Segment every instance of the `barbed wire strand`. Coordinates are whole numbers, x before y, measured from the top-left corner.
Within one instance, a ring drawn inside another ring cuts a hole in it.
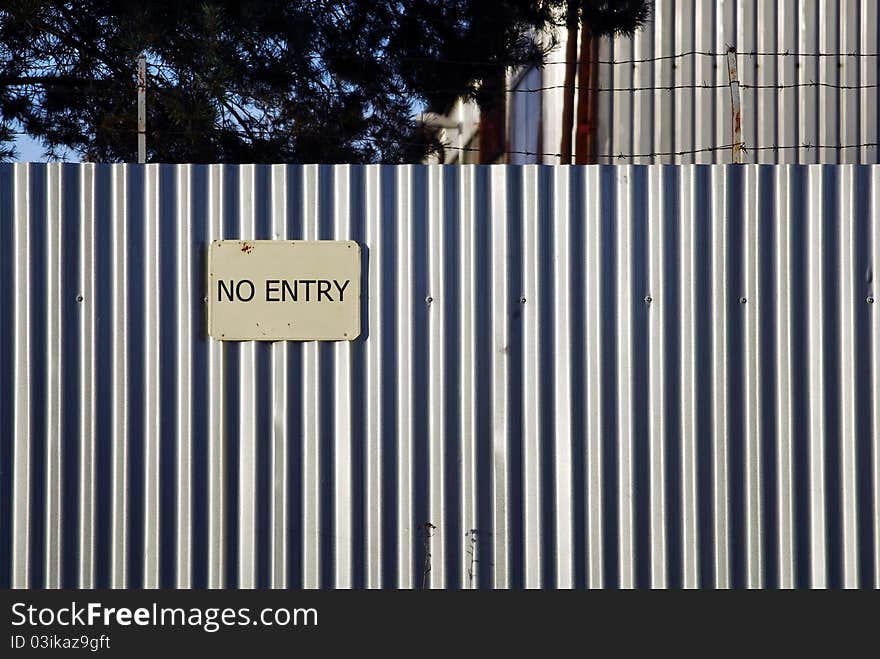
[[[586,63],[602,65],[620,65],[658,62],[690,57],[727,57],[730,51],[726,50],[720,51],[689,50],[675,53],[625,59],[589,59]],[[733,50],[734,54],[746,57],[766,57],[841,58],[880,58],[880,52],[811,52],[799,53],[788,50],[782,51],[739,51]],[[539,62],[525,62],[517,64],[508,64],[503,62],[472,60],[458,60],[446,58],[418,57],[402,56],[396,59],[407,61],[422,61],[449,64],[485,66],[503,66],[508,68],[537,67],[541,68],[546,66],[571,64],[580,65],[582,61],[559,60]],[[325,62],[336,60],[363,60],[365,56],[336,56],[329,58],[314,56],[308,58]],[[146,65],[155,70],[174,68],[167,64],[159,65],[151,62]]]
[[[595,87],[574,85],[576,91],[593,91],[599,93],[627,93],[661,91],[696,90],[713,90],[728,89],[731,83],[710,83],[705,81],[697,83],[684,83],[678,84],[617,87]],[[797,88],[824,88],[848,91],[880,88],[880,83],[852,84],[846,84],[817,81],[812,81],[792,83],[773,83],[755,84],[738,81],[734,81],[739,83],[741,89],[783,90]],[[537,93],[546,91],[563,90],[567,88],[564,84],[535,87],[505,89],[503,93],[512,94]],[[321,90],[320,95],[353,95],[357,92],[340,90]],[[456,89],[429,89],[419,92],[425,94],[452,93],[461,93]]]
[[[866,142],[855,144],[814,144],[807,142],[795,145],[773,145],[749,146],[743,142],[689,149],[636,153],[604,153],[595,155],[596,159],[618,160],[660,157],[677,157],[710,152],[727,151],[738,145],[745,153],[758,151],[804,149],[835,149],[874,148],[880,146],[880,142]],[[413,146],[424,146],[423,143],[404,140],[384,140],[368,136],[364,136],[352,140],[353,143],[362,142],[370,142],[382,145]],[[504,154],[515,155],[553,157],[562,157],[560,152],[541,152],[526,150],[505,150]],[[441,149],[446,150],[480,153],[480,148],[442,144]],[[156,130],[155,134],[192,135],[203,133],[208,131],[178,130]],[[133,129],[109,129],[115,131],[136,134]],[[244,131],[225,131],[235,133],[245,137],[249,137]],[[14,135],[28,135],[28,133],[17,131],[9,131]]]
[[[682,83],[666,85],[653,85],[618,87],[596,87],[575,85],[573,89],[580,91],[592,91],[600,93],[625,93],[660,91],[695,90],[716,90],[729,88],[730,82],[718,82],[712,83],[704,81],[693,83]],[[835,89],[843,91],[853,90],[876,89],[880,88],[880,83],[850,84],[819,81],[810,81],[790,83],[764,83],[754,84],[737,80],[741,89],[770,89],[781,90],[797,88],[822,88]],[[505,89],[503,93],[510,94],[537,93],[545,91],[563,90],[567,87],[563,84],[533,87]],[[357,91],[335,90],[320,90],[318,95],[355,95]],[[437,89],[420,90],[420,94],[460,93],[461,89]],[[21,83],[15,86],[24,86],[32,83]]]
[[[745,153],[757,151],[803,149],[846,149],[879,147],[880,142],[868,142],[856,144],[824,145],[805,143],[797,145],[770,145],[750,147],[745,142],[737,144],[727,144],[716,146],[670,151],[663,151],[644,153],[613,153],[597,154],[593,157],[599,159],[618,160],[659,157],[673,157],[698,154],[708,152],[727,151],[738,145]],[[555,157],[562,157],[561,153],[527,151],[523,150],[506,150],[504,154]],[[474,152],[479,152],[479,148],[444,145],[443,148],[457,151]]]
[[[731,83],[704,83],[664,85],[619,87],[585,87],[575,86],[574,89],[579,90],[611,93],[656,91],[691,90],[709,90],[728,89]],[[853,85],[811,81],[798,83],[762,84],[751,84],[737,81],[741,89],[782,89],[819,87],[843,90],[874,89],[879,88],[880,84],[874,83]],[[552,85],[542,87],[506,90],[507,93],[533,93],[552,90],[565,89],[565,85]]]
[[[625,59],[592,59],[588,62],[603,65],[637,64],[671,60],[688,57],[727,57],[729,50],[716,51],[712,50],[690,50],[681,52]],[[782,51],[734,51],[735,54],[747,57],[789,57],[822,58],[834,57],[843,58],[880,58],[880,52],[805,52],[801,53],[788,50]],[[410,61],[420,61],[464,65],[493,66],[503,66],[511,68],[571,64],[571,60],[558,60],[543,62],[539,64],[526,62],[519,64],[509,64],[501,62],[473,60],[460,60],[445,58],[433,58],[429,57],[417,58],[404,56],[398,59]],[[580,64],[578,59],[574,64]]]

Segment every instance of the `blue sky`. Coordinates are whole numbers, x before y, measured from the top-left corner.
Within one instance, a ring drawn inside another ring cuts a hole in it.
[[[16,161],[21,162],[46,162],[47,160],[42,145],[27,135],[19,135],[15,143],[17,154]],[[62,159],[66,161],[72,160],[69,155]]]
[[[27,135],[19,135],[15,143],[17,154],[16,160],[22,162],[41,162],[46,160],[43,147]]]

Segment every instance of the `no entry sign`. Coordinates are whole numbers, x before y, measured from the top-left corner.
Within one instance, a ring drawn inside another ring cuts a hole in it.
[[[360,333],[361,254],[359,245],[352,241],[323,241],[223,240],[213,242],[209,249],[209,333],[216,340],[330,340],[354,340]]]

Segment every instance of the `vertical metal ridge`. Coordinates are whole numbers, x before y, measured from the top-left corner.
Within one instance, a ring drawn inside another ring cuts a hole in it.
[[[175,269],[178,291],[176,315],[177,337],[177,357],[176,370],[178,387],[176,406],[176,439],[177,451],[176,466],[176,545],[175,580],[177,588],[190,588],[192,583],[192,508],[192,467],[193,463],[192,432],[192,343],[193,325],[192,316],[193,300],[198,297],[198,291],[194,290],[191,273],[192,232],[191,165],[180,165],[176,171],[177,202],[176,207],[176,239],[177,245]]]
[[[509,467],[508,448],[510,407],[508,397],[510,340],[508,327],[509,299],[507,225],[507,181],[504,167],[492,166],[490,170],[491,273],[492,337],[491,371],[492,375],[492,457],[493,525],[493,583],[495,588],[508,588],[510,583],[509,518]],[[557,502],[561,508],[570,505],[570,495],[565,501]],[[561,480],[557,473],[557,483]]]
[[[669,87],[675,84],[674,61],[674,39],[669,39],[667,35],[674,35],[674,0],[656,0],[654,26],[654,60],[653,64],[655,87]],[[653,135],[653,143],[647,151],[654,153],[669,153],[674,151],[674,130],[669,130],[669,126],[675,126],[674,105],[674,95],[666,91],[657,89],[651,92],[654,98],[652,107],[654,124]],[[654,156],[652,163],[671,163],[671,156]]]
[[[365,168],[365,214],[368,269],[368,301],[370,306],[368,336],[366,343],[368,383],[366,395],[367,399],[366,494],[366,588],[381,588],[383,584],[382,566],[383,552],[383,496],[383,456],[382,445],[386,430],[382,406],[383,376],[383,315],[384,300],[382,276],[386,266],[386,258],[382,244],[383,214],[381,194],[381,182],[382,170],[379,165],[370,165]]]
[[[303,362],[302,397],[303,415],[302,420],[303,454],[302,458],[303,478],[302,509],[303,521],[303,571],[302,584],[305,589],[321,588],[321,484],[320,425],[320,362],[319,343],[312,341],[303,344]],[[319,185],[319,166],[306,164],[303,168],[302,203],[304,240],[317,240],[320,234]]]
[[[823,351],[824,334],[823,321],[825,301],[822,258],[826,248],[826,239],[823,227],[822,196],[823,177],[822,166],[812,165],[808,167],[807,242],[807,286],[808,338],[809,428],[808,433],[809,453],[810,505],[810,585],[814,588],[827,588],[826,519],[825,450],[826,416],[823,392],[826,385]]]
[[[681,416],[681,446],[682,574],[682,587],[696,589],[699,585],[699,558],[697,468],[697,438],[696,423],[698,415],[697,388],[697,373],[696,318],[697,310],[696,287],[696,260],[697,254],[696,231],[697,214],[696,205],[696,170],[692,165],[680,169],[680,259],[679,268],[680,292],[680,314]]]
[[[636,164],[650,164],[652,158],[649,154],[654,143],[652,112],[655,97],[649,93],[643,101],[648,111],[644,111],[638,104],[637,92],[633,92],[634,98],[632,107],[633,121],[633,138],[631,144],[632,152],[638,152],[642,155],[635,160]],[[652,84],[653,76],[653,64],[649,61],[654,55],[654,22],[651,21],[635,34],[634,59],[646,60],[634,65],[633,80],[633,87],[641,88],[648,87]],[[649,148],[643,150],[643,144]]]
[[[856,388],[857,369],[855,362],[855,314],[864,301],[856,295],[855,279],[856,275],[855,237],[856,209],[854,169],[850,164],[840,168],[840,194],[838,215],[840,224],[839,246],[840,298],[839,308],[840,316],[840,389],[841,411],[840,421],[841,455],[842,559],[842,584],[844,588],[857,588],[859,580],[858,551],[858,507],[857,494],[858,466]]]
[[[798,79],[798,57],[786,56],[777,59],[778,82],[783,88],[778,90],[777,114],[774,120],[777,125],[777,143],[783,145],[798,145],[798,94],[799,88],[794,87]],[[798,53],[798,31],[792,27],[798,24],[797,3],[790,0],[777,0],[776,42],[777,50],[790,53]],[[798,162],[800,149],[777,151],[776,162]]]
[[[256,525],[258,480],[257,455],[256,383],[257,379],[256,342],[242,342],[239,347],[239,387],[238,480],[238,588],[253,589],[257,586]],[[244,240],[256,239],[255,165],[239,165],[239,239]]]
[[[747,167],[745,173],[745,194],[746,200],[743,232],[744,268],[744,288],[741,292],[740,304],[745,316],[745,354],[744,365],[746,374],[745,419],[746,440],[745,445],[746,577],[746,587],[759,588],[763,586],[761,471],[761,438],[760,420],[763,414],[761,407],[760,377],[763,368],[759,337],[760,332],[759,315],[762,304],[762,290],[760,284],[760,256],[762,248],[758,231],[760,210],[759,195],[758,167]]]
[[[825,148],[818,149],[818,163],[831,164],[840,162],[840,150],[834,147],[839,143],[840,117],[839,112],[840,90],[836,88],[839,82],[841,58],[833,57],[820,57],[819,62],[819,80],[826,85],[818,89],[819,140]],[[833,53],[840,52],[839,33],[840,25],[839,0],[819,0],[819,18],[818,51],[824,53]]]
[[[776,266],[774,270],[774,287],[776,320],[776,420],[777,480],[778,486],[777,513],[779,536],[779,588],[790,589],[796,586],[796,553],[795,542],[794,487],[793,385],[791,371],[793,355],[792,340],[792,314],[791,289],[794,285],[791,261],[792,225],[790,214],[791,182],[792,166],[784,166],[776,173],[775,210],[778,221],[775,231],[774,259]]]
[[[542,584],[543,560],[541,549],[543,522],[541,511],[541,415],[544,393],[539,385],[542,368],[540,356],[540,348],[543,337],[540,316],[542,293],[540,267],[541,235],[539,219],[539,170],[537,166],[528,165],[523,167],[522,225],[523,229],[523,368],[522,372],[523,402],[523,452],[524,550],[525,575],[524,584],[526,589],[540,588]]]
[[[674,44],[674,52],[681,55],[674,60],[673,68],[676,88],[673,92],[675,110],[673,127],[674,143],[674,151],[683,152],[676,161],[682,164],[690,164],[695,162],[694,146],[696,115],[694,108],[695,62],[695,51],[696,32],[693,28],[693,24],[677,19],[675,23],[674,35],[662,35],[667,39],[671,39]],[[695,0],[676,0],[674,13],[682,12],[693,21],[695,16]],[[667,123],[666,130],[670,129]]]
[[[859,90],[860,79],[861,58],[844,56],[837,59],[839,82],[842,87],[839,92],[838,101],[839,107],[835,123],[838,129],[836,144],[849,144],[856,145],[860,143],[860,92],[865,90]],[[860,49],[860,21],[864,19],[859,14],[860,0],[839,0],[837,11],[840,20],[839,33],[839,53],[851,53],[868,52]],[[860,148],[840,149],[840,163],[855,163],[860,161]]]
[[[698,149],[718,146],[713,131],[713,125],[720,110],[715,107],[715,91],[711,89],[698,89],[699,84],[711,85],[717,69],[716,62],[707,57],[695,57],[693,80],[695,88],[692,92],[694,96],[694,148]],[[693,15],[695,36],[693,47],[696,51],[710,52],[716,49],[714,43],[718,26],[714,21],[715,2],[706,3],[701,0],[697,0]],[[710,164],[716,155],[711,150],[695,154],[695,163]]]
[[[572,588],[574,584],[574,571],[572,442],[571,324],[570,239],[571,212],[569,174],[569,168],[556,168],[553,173],[553,250],[552,285],[555,295],[553,307],[554,347],[554,399],[553,403],[555,484],[554,492],[556,565],[556,586],[560,588]],[[504,317],[503,309],[495,308],[495,314]],[[493,245],[493,253],[498,248]]]
[[[819,132],[819,99],[817,87],[803,86],[798,89],[797,105],[798,109],[799,141],[802,146],[799,150],[797,163],[818,163],[819,153],[814,147],[821,139]],[[800,2],[798,53],[817,53],[820,48],[816,10],[816,5],[805,2]],[[805,55],[798,55],[798,82],[819,81],[820,77],[818,58]]]
[[[428,241],[433,248],[428,250],[429,269],[428,295],[431,300],[429,307],[429,351],[428,360],[429,382],[428,438],[429,448],[429,522],[435,526],[432,530],[430,588],[445,588],[447,579],[446,570],[446,545],[448,530],[443,522],[447,517],[446,495],[444,483],[446,471],[445,457],[447,430],[446,414],[448,410],[445,391],[446,371],[446,352],[444,346],[445,323],[447,303],[443,278],[447,247],[444,237],[444,169],[440,164],[428,167]]]
[[[878,149],[876,145],[878,138],[878,120],[875,112],[870,111],[877,107],[878,97],[878,66],[873,57],[859,58],[859,80],[862,87],[859,98],[859,130],[861,143],[869,145],[862,147],[859,162],[868,164],[878,162]],[[865,50],[878,50],[878,3],[874,0],[861,0],[859,11],[861,32],[860,33],[860,47]]]
[[[270,461],[271,479],[270,504],[270,556],[269,587],[274,588],[287,588],[289,583],[288,568],[288,517],[289,513],[288,496],[288,433],[289,429],[288,406],[288,342],[279,341],[272,344],[272,411]],[[288,240],[287,223],[288,206],[287,167],[283,165],[271,165],[271,228],[273,240]]]
[[[880,286],[877,282],[880,275],[880,166],[875,165],[870,168],[870,193],[871,241],[872,253],[871,258],[873,278],[870,294],[874,300],[871,310],[872,380],[872,431],[871,454],[873,458],[872,473],[872,486],[870,508],[873,512],[874,574],[874,588],[880,588],[880,305]]]
[[[667,359],[664,329],[667,310],[664,247],[664,180],[662,168],[651,168],[648,173],[649,196],[648,207],[648,263],[649,285],[645,301],[648,307],[649,397],[648,403],[649,417],[648,425],[649,467],[650,548],[651,588],[667,588],[667,524],[665,439],[666,417],[666,389],[664,377]]]
[[[745,197],[743,225],[744,288],[740,293],[740,309],[745,317],[744,369],[745,373],[745,466],[746,564],[746,588],[763,588],[763,557],[761,455],[761,421],[762,417],[760,384],[763,367],[760,340],[760,313],[763,303],[763,293],[760,283],[760,258],[762,247],[758,230],[760,209],[758,166],[745,168]]]
[[[335,568],[334,587],[339,588],[351,588],[353,564],[352,545],[353,534],[352,497],[352,402],[351,398],[352,372],[352,344],[349,340],[335,343],[334,378],[335,382],[334,393],[334,524]],[[334,168],[334,239],[341,240],[349,238],[351,234],[350,213],[350,175],[351,169],[349,165],[341,165]]]
[[[95,266],[95,251],[94,164],[84,163],[79,167],[80,183],[80,267],[79,280],[81,302],[79,306],[80,320],[80,395],[81,399],[79,425],[80,458],[79,471],[79,536],[78,540],[79,556],[77,585],[81,588],[93,588],[95,584],[95,527],[96,439],[95,435],[96,421],[95,378],[96,368],[95,353],[96,297]]]
[[[616,224],[617,240],[616,286],[618,299],[617,322],[618,377],[617,382],[618,448],[619,579],[621,588],[635,588],[635,538],[634,515],[633,423],[634,403],[633,399],[632,310],[633,245],[630,231],[631,201],[629,181],[632,175],[632,166],[622,166],[614,169],[617,210]]]
[[[226,345],[221,342],[208,340],[209,357],[208,464],[208,589],[224,588],[225,582],[227,515],[225,474],[226,468],[225,440],[226,436],[225,417],[226,402],[224,389],[225,353]],[[219,240],[224,237],[224,215],[223,200],[224,166],[211,164],[208,168],[208,205],[209,241]]]
[[[586,202],[585,231],[587,260],[585,270],[587,284],[584,288],[585,295],[586,325],[585,331],[587,370],[586,374],[587,438],[587,472],[587,587],[592,588],[602,588],[604,580],[604,553],[603,512],[605,504],[603,500],[603,462],[602,439],[603,434],[602,389],[602,321],[605,311],[602,301],[603,246],[601,181],[602,171],[599,166],[586,167]],[[538,282],[537,262],[534,278]],[[528,379],[524,378],[524,386],[530,386]]]
[[[476,411],[476,317],[473,301],[462,299],[459,328],[461,348],[460,375],[461,403],[460,426],[461,448],[461,518],[465,536],[460,540],[464,548],[461,575],[461,582],[466,589],[476,588],[479,565],[476,559],[479,546],[477,508]],[[476,171],[474,165],[464,165],[459,168],[460,193],[459,198],[461,223],[459,261],[459,282],[473,281],[476,270]]]
[[[615,58],[613,40],[607,37],[597,39],[597,47],[593,52],[598,51],[596,68],[599,73],[599,78],[614,79],[615,71],[618,67],[613,62]],[[614,126],[612,122],[597,122],[595,130],[598,144],[602,145],[597,150],[602,151],[606,150],[605,146],[613,143],[614,131]],[[598,116],[613,116],[618,94],[597,94],[596,101],[597,112]],[[554,72],[558,77],[558,83],[562,83],[564,79],[564,66],[550,67],[550,69],[558,69]],[[556,109],[561,109],[564,92],[554,99],[555,105],[550,106]],[[565,48],[558,50],[560,62],[564,62],[567,55]],[[569,162],[561,159],[550,161],[554,164],[568,165]],[[576,144],[576,135],[575,128],[573,125],[572,144]],[[559,116],[550,112],[545,112],[544,116]],[[559,141],[553,140],[549,144],[559,144]],[[561,87],[556,91],[562,91]],[[556,122],[545,122],[552,124]]]
[[[762,55],[754,58],[756,67],[754,78],[758,85],[765,86],[757,91],[754,116],[762,119],[753,121],[757,128],[756,132],[759,146],[774,146],[779,144],[779,129],[785,122],[776,122],[777,110],[781,92],[786,90],[774,89],[778,75],[777,66],[789,58],[779,58],[774,55]],[[777,6],[773,0],[756,3],[757,52],[768,53],[782,50],[778,47],[777,20]],[[776,163],[780,153],[776,148],[756,152],[756,163]]]
[[[713,493],[714,571],[716,588],[730,588],[729,485],[728,481],[729,431],[727,406],[728,394],[728,337],[727,316],[729,279],[728,274],[728,231],[729,217],[727,209],[727,200],[730,193],[728,179],[730,168],[725,166],[712,169],[711,178],[713,194],[712,203],[712,262],[711,266],[713,335],[712,340],[712,433]]]
[[[143,166],[144,188],[144,232],[143,236],[144,252],[144,401],[144,460],[143,464],[144,486],[144,530],[143,587],[147,589],[159,588],[160,570],[160,503],[161,499],[160,466],[160,345],[160,303],[161,243],[159,213],[159,165],[150,164]]]
[[[113,165],[111,169],[112,193],[111,214],[112,252],[112,319],[113,337],[111,354],[112,358],[111,466],[111,513],[110,588],[125,588],[128,583],[128,555],[129,551],[128,532],[129,501],[128,482],[128,432],[129,428],[128,405],[128,279],[127,274],[129,235],[127,204],[127,165]]]
[[[31,454],[30,448],[31,426],[30,411],[31,347],[30,334],[31,312],[31,239],[30,232],[31,216],[29,202],[30,166],[26,163],[13,165],[13,211],[16,221],[13,228],[14,254],[14,282],[17,293],[14,298],[14,375],[14,416],[13,420],[12,559],[11,586],[16,589],[28,588],[30,584],[30,560],[31,536],[29,527],[31,519],[31,481],[30,476]]]
[[[412,166],[401,166],[397,171],[396,223],[397,239],[396,271],[397,287],[397,356],[398,360],[397,425],[398,545],[398,588],[409,589],[415,586],[413,570],[414,544],[414,528],[412,492],[413,414],[413,283],[414,267],[412,253]]]
[[[51,163],[46,166],[46,194],[47,200],[46,239],[47,243],[46,264],[47,293],[46,298],[46,393],[45,514],[45,550],[44,583],[46,588],[55,589],[61,587],[63,505],[62,498],[63,425],[62,416],[62,395],[64,387],[64,355],[62,349],[63,323],[62,278],[64,253],[62,249],[63,216],[62,209],[62,163]]]
[[[600,138],[600,148],[604,153],[609,153],[609,146],[614,145],[617,150],[624,153],[634,153],[633,149],[634,139],[633,108],[635,100],[635,92],[628,92],[615,94],[612,100],[613,114],[615,121],[602,121],[596,122]],[[610,70],[615,85],[624,89],[634,87],[634,79],[636,75],[636,71],[630,62],[634,57],[634,50],[636,45],[634,39],[616,39],[610,41],[610,52],[612,60],[626,62],[618,64],[611,65]],[[607,129],[608,135],[607,139],[601,140],[602,133]],[[590,38],[582,30],[581,39]],[[584,86],[586,82],[577,81],[579,88]],[[579,159],[575,162],[587,162]],[[576,132],[581,129],[576,128]]]

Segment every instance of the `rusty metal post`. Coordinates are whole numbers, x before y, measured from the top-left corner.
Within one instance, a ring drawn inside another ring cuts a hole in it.
[[[597,161],[595,155],[596,121],[596,95],[595,90],[598,73],[598,68],[596,60],[597,41],[593,38],[588,23],[581,21],[581,36],[578,78],[577,111],[576,124],[575,153],[575,164],[593,164]]]
[[[727,61],[731,96],[732,124],[732,141],[731,146],[732,162],[736,164],[741,164],[743,147],[742,138],[742,121],[739,83],[737,69],[737,56],[735,46],[729,46],[727,53]]]
[[[575,82],[577,67],[578,19],[578,4],[573,0],[568,1],[566,25],[567,29],[567,41],[566,46],[562,117],[562,132],[560,148],[560,164],[571,165],[572,147],[572,135],[574,127]]]
[[[137,57],[137,120],[138,142],[138,163],[142,164],[146,162],[146,136],[145,132],[146,124],[145,98],[146,76],[146,58],[143,52]]]

